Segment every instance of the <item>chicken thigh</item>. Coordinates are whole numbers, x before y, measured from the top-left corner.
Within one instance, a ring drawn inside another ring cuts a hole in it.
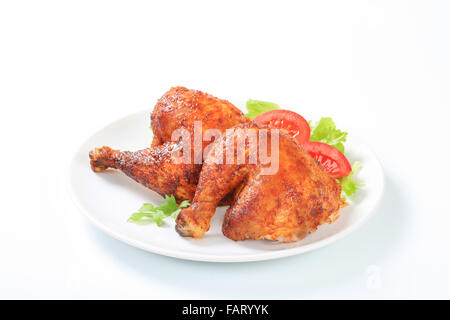
[[[151,115],[151,124],[154,136],[152,146],[159,145],[171,141],[173,132],[183,128],[190,134],[192,143],[194,138],[194,128],[195,122],[201,121],[202,137],[206,130],[212,129],[216,129],[224,133],[226,129],[241,123],[249,122],[250,121],[241,111],[228,101],[220,99],[203,92],[182,87],[173,87],[159,99]],[[204,148],[212,141],[203,141],[203,148]]]
[[[332,223],[338,216],[338,211],[341,205],[341,187],[337,180],[331,177],[287,134],[279,132],[278,169],[276,173],[263,175],[262,171],[266,166],[259,157],[252,165],[250,159],[252,152],[248,143],[239,145],[237,141],[244,133],[243,129],[253,129],[258,132],[264,129],[268,132],[268,147],[270,151],[274,132],[270,129],[251,123],[236,126],[219,141],[215,142],[203,165],[196,193],[191,206],[182,210],[176,220],[176,230],[183,236],[202,238],[210,226],[210,221],[220,200],[233,189],[236,188],[236,195],[234,201],[225,214],[222,229],[224,235],[233,240],[258,239],[278,240],[284,242],[296,241],[301,239],[325,222]],[[234,162],[220,160],[230,149],[234,155]],[[246,164],[238,164],[238,153],[245,154]]]

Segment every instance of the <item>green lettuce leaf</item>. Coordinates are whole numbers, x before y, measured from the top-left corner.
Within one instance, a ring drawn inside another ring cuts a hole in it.
[[[165,195],[165,201],[155,207],[152,203],[144,203],[141,207],[138,212],[133,213],[127,221],[133,223],[139,224],[143,224],[156,223],[157,226],[162,226],[166,217],[176,218],[182,208],[188,207],[190,204],[188,200],[182,201],[178,207],[175,198],[172,194],[171,196]]]
[[[336,148],[343,153],[345,151],[343,143],[346,141],[347,135],[348,133],[337,129],[334,122],[331,118],[327,117],[323,117],[317,122],[313,126],[310,122],[311,130],[311,136],[310,141],[316,141],[328,144]]]
[[[164,223],[163,220],[166,216],[163,211],[157,210],[156,211],[153,215],[153,222],[155,222],[156,223],[158,227],[163,225],[162,224]]]
[[[185,200],[181,202],[177,209],[170,214],[170,217],[174,219],[176,219],[178,215],[182,208],[188,207],[190,204],[188,200]]]
[[[359,187],[363,185],[363,181],[359,180],[355,177],[361,169],[361,165],[359,161],[356,161],[352,166],[352,170],[348,176],[343,178],[337,179],[340,181],[342,188],[342,192],[348,197],[350,197],[355,194]]]
[[[145,212],[134,212],[127,221],[130,222],[138,224],[149,224],[153,222],[153,213]]]
[[[144,203],[140,209],[139,208],[139,212],[151,212],[157,209],[156,208],[152,203],[151,203]]]
[[[252,99],[248,99],[246,103],[247,111],[248,111],[246,115],[248,118],[253,119],[257,116],[265,112],[276,109],[280,109],[279,105],[276,104],[276,103],[257,100]]]
[[[165,201],[158,205],[157,210],[159,210],[168,215],[177,209],[177,206],[176,201],[174,196],[172,194],[171,196],[165,195]]]

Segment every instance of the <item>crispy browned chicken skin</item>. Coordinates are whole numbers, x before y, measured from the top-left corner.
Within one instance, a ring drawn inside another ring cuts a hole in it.
[[[108,147],[96,148],[90,153],[91,163],[92,168],[95,172],[99,172],[109,168],[119,169],[132,179],[161,195],[174,195],[177,200],[187,199],[191,199],[196,189],[201,168],[200,165],[176,163],[172,154],[178,150],[182,155],[181,144],[174,142],[168,142],[168,143],[134,152],[114,150]]]
[[[193,139],[193,130],[195,121],[202,120],[202,134],[209,129],[217,129],[224,133],[226,129],[241,123],[249,122],[250,121],[241,111],[228,101],[220,99],[203,92],[182,87],[173,87],[159,99],[151,115],[151,124],[154,135],[152,146],[159,145],[171,141],[172,134],[176,129],[184,128],[188,131]],[[211,142],[206,141],[202,143],[204,148]]]
[[[114,150],[108,147],[97,148],[90,152],[91,166],[95,172],[103,171],[108,168],[120,169],[131,178],[162,195],[173,194],[177,200],[192,199],[195,193],[202,164],[184,164],[174,160],[182,155],[183,141],[171,142],[172,133],[177,129],[184,128],[191,136],[192,144],[194,137],[194,121],[202,120],[202,133],[208,129],[217,129],[222,132],[237,124],[250,121],[243,113],[228,101],[219,99],[200,91],[190,90],[183,87],[173,87],[159,99],[151,115],[151,122],[154,136],[151,148],[134,152]],[[204,141],[202,147],[204,148],[212,141]]]
[[[338,211],[341,205],[341,187],[337,180],[332,178],[289,136],[280,132],[279,139],[279,168],[277,173],[273,175],[260,175],[263,166],[259,161],[255,164],[217,164],[217,156],[220,147],[226,149],[230,147],[230,143],[235,143],[237,137],[243,133],[238,128],[253,128],[259,131],[262,127],[251,123],[236,126],[222,141],[222,144],[216,141],[203,165],[197,190],[192,205],[188,208],[182,210],[177,218],[176,230],[182,235],[200,238],[209,230],[211,218],[214,214],[219,201],[234,188],[238,189],[234,202],[227,211],[223,223],[223,234],[232,240],[259,239],[277,240],[285,242],[296,241],[301,239],[325,222],[332,223],[338,216]],[[248,163],[249,148],[246,144],[245,151]],[[238,147],[234,147],[235,159]],[[272,140],[269,133],[268,141]]]

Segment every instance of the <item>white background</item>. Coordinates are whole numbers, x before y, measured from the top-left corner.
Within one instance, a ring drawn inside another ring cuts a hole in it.
[[[0,162],[0,298],[348,298],[449,298],[450,275],[449,142],[450,111],[450,3],[433,1],[291,1],[240,1],[141,2],[135,1],[0,1],[0,130],[2,143]],[[332,115],[339,126],[369,145],[379,156],[387,178],[386,193],[376,213],[363,227],[348,237],[328,247],[303,255],[267,262],[231,264],[219,264],[182,261],[141,251],[108,237],[88,222],[72,204],[66,189],[68,164],[76,148],[84,139],[107,123],[133,112],[151,108],[162,94],[175,84],[203,90],[222,98],[235,100],[251,98],[274,101],[311,119]]]

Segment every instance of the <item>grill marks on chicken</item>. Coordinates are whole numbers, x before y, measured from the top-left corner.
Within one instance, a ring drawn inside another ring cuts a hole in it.
[[[182,156],[183,141],[171,142],[172,133],[177,129],[184,128],[190,133],[192,140],[194,135],[194,121],[202,121],[202,133],[209,129],[217,129],[223,133],[226,129],[238,124],[250,121],[243,113],[228,101],[219,99],[203,92],[180,87],[173,87],[159,99],[151,115],[151,122],[154,135],[152,147],[135,152],[114,150],[106,146],[90,151],[91,167],[96,173],[110,168],[119,169],[132,179],[152,190],[162,195],[167,194],[173,194],[178,201],[186,199],[192,201],[196,189],[201,168],[201,164],[185,164],[175,161],[177,151]],[[203,150],[210,142],[206,141],[202,144]],[[230,196],[223,200],[230,202]]]
[[[216,154],[221,154],[217,148],[227,147],[226,141],[236,141],[242,130],[235,130],[224,137],[223,144],[215,143],[204,164],[200,176],[198,187],[191,207],[182,210],[177,219],[176,229],[181,235],[200,238],[209,230],[209,223],[221,198],[233,188],[237,189],[235,200],[225,214],[222,230],[224,235],[233,240],[256,239],[277,240],[287,242],[300,240],[309,233],[315,231],[318,226],[326,222],[331,223],[338,217],[338,211],[341,205],[341,187],[337,180],[329,177],[315,161],[289,136],[280,132],[279,141],[279,169],[276,174],[264,176],[260,175],[262,167],[261,163],[253,164],[217,164]],[[260,126],[253,124],[243,124],[235,128],[252,128],[259,130]],[[248,158],[249,151],[247,144],[245,153]],[[237,148],[234,148],[236,160]]]

